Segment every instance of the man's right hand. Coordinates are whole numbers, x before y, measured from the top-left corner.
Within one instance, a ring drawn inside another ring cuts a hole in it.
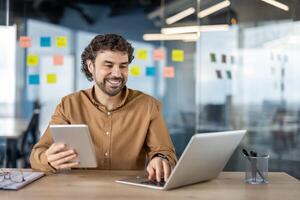
[[[79,161],[76,161],[77,155],[74,149],[68,148],[66,144],[60,143],[54,143],[46,150],[45,154],[47,158],[48,163],[53,167],[58,170],[65,169],[67,169],[78,166],[79,165]]]

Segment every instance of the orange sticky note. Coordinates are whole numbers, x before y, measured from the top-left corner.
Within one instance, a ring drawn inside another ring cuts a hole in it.
[[[163,70],[163,77],[168,78],[174,78],[175,76],[175,68],[172,66],[166,66],[168,67],[164,67]]]
[[[139,76],[141,74],[140,67],[138,66],[131,66],[130,69],[130,75],[133,76]]]
[[[38,65],[39,60],[38,55],[33,54],[29,54],[28,56],[27,54],[27,65],[30,66],[34,67]]]
[[[148,56],[147,50],[143,49],[139,49],[137,52],[137,58],[140,60],[145,60],[149,57]]]
[[[56,46],[60,48],[68,47],[67,46],[67,42],[68,44],[67,37],[63,36],[59,36],[57,37],[56,38]]]
[[[54,55],[53,58],[53,64],[56,65],[63,65],[64,63],[64,57],[61,55]]]
[[[47,74],[47,83],[50,84],[55,84],[57,82],[57,78],[56,74]]]
[[[183,62],[184,60],[184,54],[183,50],[177,49],[173,49],[172,52],[172,61],[177,62]]]
[[[154,59],[154,60],[159,61],[163,60],[164,58],[165,52],[164,54],[164,49],[155,49],[153,53]]]
[[[19,39],[19,43],[20,47],[25,48],[31,47],[31,43],[32,43],[31,41],[31,37],[25,36],[21,36]]]

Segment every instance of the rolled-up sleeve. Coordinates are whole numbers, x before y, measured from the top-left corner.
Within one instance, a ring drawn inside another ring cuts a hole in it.
[[[62,101],[56,108],[56,109],[46,130],[42,136],[37,144],[35,144],[33,148],[30,156],[30,160],[31,168],[35,170],[46,172],[55,172],[55,169],[50,166],[47,160],[47,158],[45,154],[46,150],[52,145],[53,141],[50,131],[49,126],[51,124],[69,124],[69,122],[67,118],[64,113],[63,104],[63,99]]]
[[[146,142],[147,146],[149,150],[148,155],[148,159],[151,160],[155,154],[159,153],[165,155],[168,159],[171,165],[174,167],[177,161],[175,150],[167,128],[161,111],[161,107],[159,102],[155,102],[152,108],[151,117],[151,118],[147,135]]]

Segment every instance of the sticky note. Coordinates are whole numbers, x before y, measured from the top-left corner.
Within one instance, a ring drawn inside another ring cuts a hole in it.
[[[27,54],[27,65],[30,66],[37,66],[39,61],[38,55],[33,54],[29,54],[28,56]]]
[[[50,47],[51,45],[51,38],[49,37],[40,37],[40,46],[43,47]]]
[[[25,36],[21,36],[19,39],[19,43],[20,47],[25,48],[31,47],[32,43],[31,37]]]
[[[67,42],[68,44],[67,37],[63,36],[59,36],[57,37],[56,38],[56,45],[58,48],[62,48],[67,47]]]
[[[140,69],[140,67],[138,66],[131,66],[130,69],[130,75],[133,76],[139,76],[141,72]]]
[[[64,63],[64,59],[63,55],[54,55],[53,58],[53,64],[56,65],[63,65]]]
[[[154,67],[146,67],[146,76],[155,76],[156,74],[156,68]]]
[[[231,71],[228,71],[227,69],[226,74],[227,74],[227,78],[231,80],[232,78]]]
[[[184,60],[184,54],[183,50],[175,49],[173,49],[172,52],[172,61],[177,62],[183,62]]]
[[[165,55],[164,49],[155,49],[153,53],[154,60],[156,61],[160,61],[164,59]]]
[[[222,79],[222,74],[220,70],[216,70],[216,74],[218,79]]]
[[[146,60],[148,58],[148,54],[147,50],[143,49],[139,49],[138,51],[137,49],[137,58],[140,60]]]
[[[226,63],[227,62],[226,59],[226,55],[224,54],[222,54],[222,60],[221,58],[222,62],[222,63]]]
[[[33,75],[29,75],[28,78],[28,83],[31,85],[38,85],[40,82],[39,75],[37,74],[31,74]]]
[[[173,66],[167,66],[169,67],[164,67],[163,70],[163,77],[168,78],[174,78],[175,76],[175,70]]]
[[[50,84],[55,84],[57,81],[57,75],[55,74],[47,74],[47,83]]]
[[[212,63],[216,62],[217,61],[216,58],[216,54],[214,53],[210,53],[210,59]]]

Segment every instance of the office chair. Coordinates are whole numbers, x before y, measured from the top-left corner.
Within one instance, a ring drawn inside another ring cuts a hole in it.
[[[18,159],[22,159],[23,161],[23,167],[25,168],[30,167],[29,158],[31,151],[34,145],[37,141],[39,136],[39,123],[40,105],[37,103],[35,103],[33,113],[27,128],[22,134],[20,147],[18,151]]]

